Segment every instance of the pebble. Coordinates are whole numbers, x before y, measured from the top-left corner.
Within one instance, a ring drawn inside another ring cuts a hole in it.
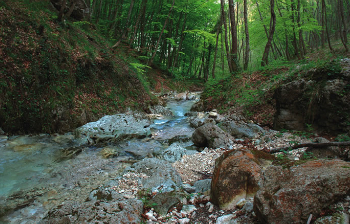
[[[233,219],[235,216],[232,214],[228,214],[230,215],[225,215],[217,218],[216,223],[217,224],[225,224],[229,223],[229,221]]]
[[[209,201],[206,205],[208,208],[208,212],[211,212],[209,213],[213,212],[214,208],[214,205],[210,202]]]
[[[190,219],[188,218],[182,218],[184,219],[179,219],[178,222],[180,224],[186,224],[190,222]]]
[[[155,218],[152,210],[151,210],[145,214],[148,220],[151,221],[157,221],[157,219]]]

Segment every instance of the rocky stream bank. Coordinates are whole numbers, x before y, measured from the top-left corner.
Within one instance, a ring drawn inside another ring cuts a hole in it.
[[[350,177],[349,148],[332,147],[319,149],[303,148],[271,155],[268,150],[289,146],[296,143],[321,142],[329,141],[322,137],[300,132],[294,133],[268,130],[246,121],[239,115],[222,116],[215,111],[207,112],[191,112],[190,108],[198,99],[199,93],[181,93],[166,96],[167,106],[150,108],[151,114],[144,114],[131,112],[104,117],[96,122],[89,123],[66,135],[10,136],[2,135],[0,142],[0,186],[0,223],[7,223],[349,223],[350,205]]]

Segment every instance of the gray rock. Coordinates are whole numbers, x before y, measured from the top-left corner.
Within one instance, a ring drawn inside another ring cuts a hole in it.
[[[200,127],[200,126],[204,125],[205,121],[205,118],[200,118],[196,117],[191,119],[190,120],[189,122],[191,127],[196,128]]]
[[[132,171],[138,172],[140,173],[144,173],[150,177],[148,178],[141,179],[144,189],[151,189],[156,191],[161,185],[164,192],[168,190],[170,191],[177,187],[181,186],[182,182],[181,176],[177,172],[172,166],[169,162],[155,158],[146,158],[134,164],[130,167],[126,168],[125,172]]]
[[[233,137],[225,132],[220,128],[212,123],[208,123],[196,129],[192,136],[192,140],[195,145],[199,147],[219,148],[221,147],[232,148],[233,143],[234,141]]]
[[[158,214],[164,215],[167,214],[168,210],[181,201],[186,196],[181,187],[182,185],[182,181],[181,177],[169,162],[162,160],[154,158],[146,158],[141,161],[134,164],[130,167],[125,170],[125,172],[132,171],[143,173],[149,176],[148,178],[144,178],[140,180],[142,184],[142,189],[147,191],[148,190],[155,194],[149,201],[148,204],[152,206]]]
[[[1,127],[0,128],[0,135],[5,135],[5,133]]]
[[[231,223],[231,222],[235,217],[235,215],[231,214],[227,215],[225,215],[218,218],[217,217],[216,224],[226,224]]]
[[[190,185],[191,184],[183,184],[182,186],[185,191],[189,193],[193,193],[197,190],[196,189],[195,187]]]
[[[228,133],[236,138],[254,138],[261,134],[265,133],[265,130],[259,126],[255,124],[238,123],[233,121],[226,121],[228,122],[223,122],[219,124],[220,129],[221,128]]]
[[[181,159],[183,155],[185,155],[187,150],[178,144],[176,143],[173,144],[163,152],[163,158],[167,161],[171,162],[172,163]]]
[[[144,138],[151,135],[151,132],[149,127],[150,121],[141,117],[141,116],[121,114],[115,115],[109,115],[105,116],[98,121],[89,123],[75,130],[75,134],[76,138],[83,139],[82,143],[88,143],[111,142],[115,142],[127,139],[134,138]]]
[[[99,201],[79,203],[73,202],[70,201],[58,206],[50,211],[48,213],[45,218],[41,222],[41,224],[58,223],[125,223],[141,223],[141,215],[143,212],[143,205],[142,201],[134,199],[126,199],[128,200],[110,201]]]
[[[138,140],[131,140],[129,141],[125,141],[118,144],[119,148],[120,148],[126,152],[129,153],[137,159],[140,160],[147,157],[152,157],[157,154],[163,150],[163,145],[158,142],[153,140],[149,141],[142,141],[142,142]]]
[[[318,218],[314,223],[315,224],[349,224],[349,215],[344,213],[336,213],[331,216],[327,216]]]
[[[194,191],[197,193],[203,193],[209,191],[211,187],[211,179],[203,179],[205,180],[200,180],[194,183],[194,186],[196,190]]]
[[[247,201],[243,207],[242,210],[243,211],[246,213],[250,213],[249,214],[253,212],[253,202],[251,201]]]
[[[149,108],[152,114],[158,114],[168,117],[174,116],[173,112],[170,109],[160,105],[155,105],[157,106],[153,106]]]

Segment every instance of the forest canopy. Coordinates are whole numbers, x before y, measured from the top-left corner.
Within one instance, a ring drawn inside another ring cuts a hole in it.
[[[58,19],[62,19],[72,17],[74,9],[79,5],[84,6],[84,21],[96,25],[97,29],[112,43],[113,48],[116,48],[122,43],[137,51],[140,59],[149,65],[155,65],[163,69],[167,69],[177,78],[199,77],[208,80],[245,70],[253,70],[266,65],[274,61],[288,61],[296,59],[305,59],[306,53],[326,47],[333,51],[332,40],[341,40],[344,51],[348,51],[347,40],[347,31],[350,18],[350,0],[344,0],[228,0],[87,0],[50,0],[56,4],[66,7],[58,7],[59,11]]]

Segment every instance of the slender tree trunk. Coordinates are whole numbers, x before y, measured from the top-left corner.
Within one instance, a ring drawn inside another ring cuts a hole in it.
[[[238,47],[237,30],[236,17],[235,13],[235,9],[234,5],[233,0],[229,0],[229,7],[231,26],[232,43],[231,50],[231,56],[233,73],[239,70],[238,59],[238,54],[237,56],[238,51]]]
[[[141,4],[141,10],[140,10],[134,27],[134,31],[129,43],[130,47],[132,47],[135,37],[137,33],[137,29],[139,26],[139,24],[143,14],[145,13],[147,4],[147,0],[143,0]]]
[[[58,17],[58,21],[62,21],[63,19],[64,13],[66,6],[66,0],[61,0],[60,6],[61,6]]]
[[[66,15],[66,16],[68,19],[71,15],[77,3],[77,0],[74,0],[72,3],[72,4],[69,9]]]
[[[327,16],[327,12],[326,7],[325,0],[322,0],[322,6],[323,10],[322,10],[324,14],[324,21],[325,27],[324,27],[326,31],[327,38],[328,44],[330,50],[333,51],[333,49],[331,45],[329,32],[328,29]]]
[[[245,40],[246,45],[244,61],[244,70],[247,70],[249,61],[249,54],[250,50],[249,37],[248,20],[248,13],[247,4],[247,0],[244,0],[244,16],[245,30],[246,42]]]
[[[185,33],[184,33],[186,25],[187,17],[188,13],[186,13],[184,19],[181,32],[180,41],[177,52],[176,53],[176,54],[173,64],[174,67],[178,67],[178,60],[179,54],[182,49],[182,47],[183,41],[185,37]]]
[[[340,29],[339,29],[342,42],[345,48],[346,52],[350,51],[349,50],[347,44],[347,28],[345,19],[344,14],[343,0],[338,0],[340,16],[341,18]],[[343,28],[342,26],[343,24]]]
[[[130,22],[131,14],[133,9],[134,3],[135,0],[131,0],[131,1],[128,13],[126,24],[124,28],[123,34],[122,35],[118,42],[113,46],[111,47],[113,48],[117,48],[121,41],[127,36]]]
[[[217,78],[215,76],[215,69],[216,65],[217,53],[218,48],[219,36],[222,25],[222,20],[221,18],[218,27],[217,25],[216,38],[216,43],[214,57],[212,72],[212,77],[213,79]]]
[[[274,9],[274,4],[275,4],[274,0],[270,0],[270,9],[271,13],[270,28],[268,41],[265,47],[265,48],[261,64],[263,66],[268,65],[268,61],[269,51],[271,47],[272,43],[273,37],[275,30],[276,21],[276,17]]]
[[[164,23],[162,30],[160,34],[156,45],[154,49],[155,49],[153,54],[149,62],[148,63],[149,65],[153,63],[154,58],[157,52],[157,50],[159,46],[159,44],[161,40],[162,34],[163,34],[169,18],[173,9],[175,2],[175,0],[173,0],[173,2],[168,14],[168,15]]]
[[[301,58],[304,58],[304,56],[306,53],[305,45],[303,39],[303,30],[301,28],[301,0],[298,0],[297,11],[297,22],[299,33],[299,44],[300,54]]]
[[[222,20],[224,25],[225,35],[225,39],[226,53],[228,64],[229,69],[230,73],[233,73],[232,62],[229,47],[228,42],[228,38],[227,31],[228,31],[227,27],[225,11],[224,6],[224,0],[221,0],[221,10]]]

